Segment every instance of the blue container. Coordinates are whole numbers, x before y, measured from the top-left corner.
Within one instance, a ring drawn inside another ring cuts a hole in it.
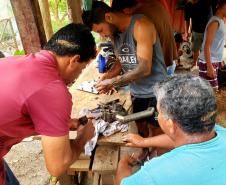
[[[106,69],[106,64],[105,57],[104,57],[100,54],[99,53],[98,60],[98,65],[99,73],[104,73]]]

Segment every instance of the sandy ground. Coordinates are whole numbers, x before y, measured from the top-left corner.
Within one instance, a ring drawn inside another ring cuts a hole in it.
[[[5,158],[9,165],[12,170],[17,177],[20,182],[21,185],[46,185],[50,183],[48,183],[49,177],[49,175],[45,167],[43,155],[41,147],[41,142],[37,140],[30,140],[32,141],[27,141],[21,142],[21,143],[14,146],[11,150],[5,157]],[[226,128],[226,89],[217,94],[219,116],[218,114],[218,122],[225,126]],[[185,68],[189,68],[190,64],[191,66],[191,61],[188,61],[183,63]],[[185,69],[179,71],[180,73],[189,72]],[[197,71],[194,71],[195,74],[197,74]]]
[[[48,183],[49,175],[46,169],[43,155],[42,151],[41,142],[36,140],[34,140],[30,141],[22,142],[14,146],[13,147],[9,153],[7,154],[5,158],[9,165],[11,169],[14,173],[20,182],[21,185],[47,185]]]

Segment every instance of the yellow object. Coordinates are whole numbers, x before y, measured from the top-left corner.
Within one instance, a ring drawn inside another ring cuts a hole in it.
[[[57,177],[53,176],[50,176],[50,185],[56,185],[57,181],[58,181]]]

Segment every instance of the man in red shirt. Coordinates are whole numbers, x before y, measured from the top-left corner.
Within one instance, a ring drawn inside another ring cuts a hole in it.
[[[42,146],[47,168],[50,174],[54,176],[59,176],[78,158],[86,142],[93,137],[94,129],[91,120],[78,132],[78,137],[72,142],[69,141],[69,124],[78,124],[78,121],[70,119],[72,104],[71,96],[68,90],[67,85],[74,81],[85,67],[91,58],[95,57],[95,44],[94,39],[89,30],[84,26],[80,24],[70,24],[57,31],[40,52],[24,56],[4,58],[0,60],[0,72],[1,76],[0,81],[1,86],[0,95],[0,185],[19,184],[3,159],[3,157],[10,149],[13,145],[18,143],[24,138],[39,133],[42,137]]]

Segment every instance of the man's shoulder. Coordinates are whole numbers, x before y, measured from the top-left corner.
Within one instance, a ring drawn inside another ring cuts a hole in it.
[[[135,22],[136,26],[150,25],[154,26],[154,24],[146,15],[142,14],[136,14],[138,17]]]
[[[152,169],[157,172],[158,170],[160,171],[166,167],[172,166],[173,163],[175,166],[175,162],[179,160],[177,159],[180,158],[180,154],[184,151],[182,151],[179,149],[173,149],[173,150],[162,155],[158,157],[152,159],[146,163],[145,163],[144,167],[150,169]]]
[[[141,34],[143,35],[145,33],[155,33],[156,31],[154,23],[144,15],[141,16],[137,17],[139,18],[136,18],[134,25],[134,32],[135,36],[136,34],[140,35]],[[150,36],[153,34],[149,34]]]
[[[216,133],[222,137],[226,140],[226,128],[222,127],[222,126],[217,124],[215,127],[215,129]]]

